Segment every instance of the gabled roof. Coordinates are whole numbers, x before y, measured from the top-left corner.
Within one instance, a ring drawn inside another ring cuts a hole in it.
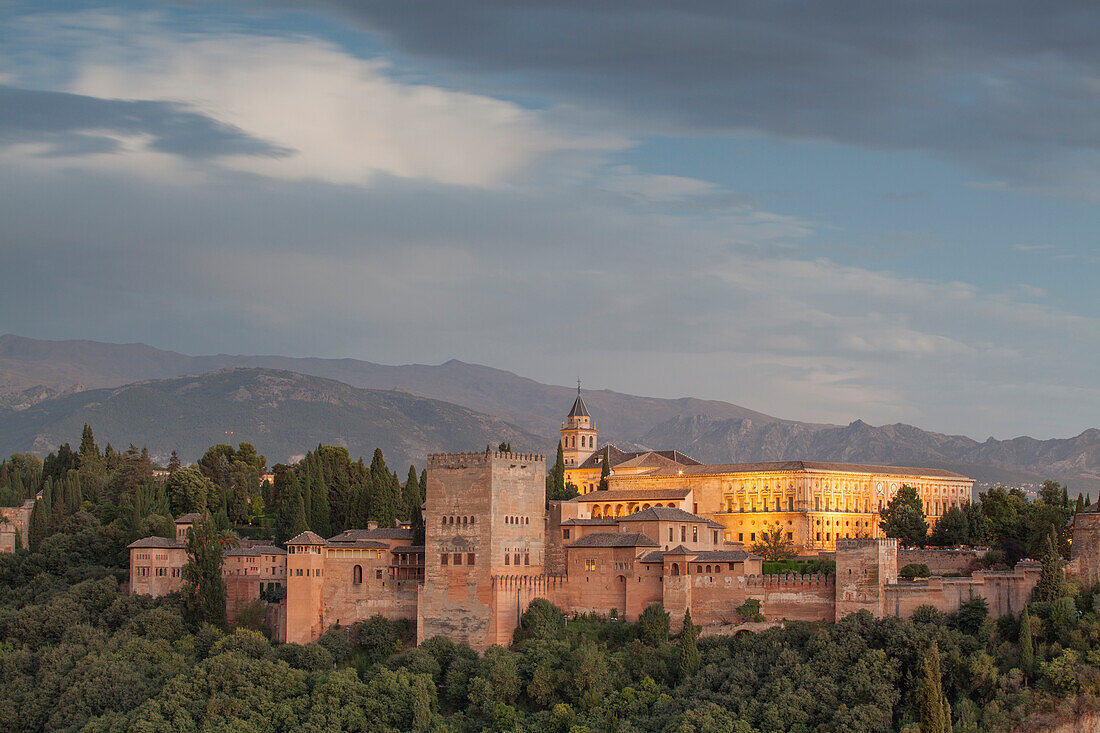
[[[665,551],[664,555],[696,555],[700,551],[692,550],[681,544],[669,550]]]
[[[327,545],[326,541],[314,532],[308,530],[301,533],[295,537],[287,541],[286,545]]]
[[[650,507],[616,519],[616,522],[643,521],[675,521],[689,523],[704,523],[713,528],[724,529],[724,526],[716,522],[678,508],[664,507]]]
[[[575,401],[567,417],[591,417],[578,388],[578,393]]]
[[[393,528],[377,528],[373,529],[350,529],[328,539],[329,542],[340,543],[362,540],[407,539],[412,540],[413,533],[411,529]]]
[[[188,513],[181,516],[175,520],[175,524],[182,524],[186,523],[193,524],[200,519],[202,515],[199,513],[191,512],[193,513]]]
[[[585,502],[610,503],[634,500],[644,501],[649,500],[682,500],[692,493],[692,488],[645,488],[643,489],[626,489],[595,491],[580,495],[569,500],[578,503]]]
[[[613,469],[629,461],[650,455],[666,459],[677,466],[701,465],[700,462],[675,450],[644,451],[626,452],[619,449],[611,444],[607,444],[591,454],[577,466],[577,469],[599,469],[606,453],[608,462]]]
[[[576,548],[591,547],[660,547],[658,543],[643,533],[602,532],[589,534],[567,546]]]
[[[640,468],[646,468],[657,469],[664,468],[668,469],[675,468],[679,468],[682,464],[672,459],[653,451],[649,451],[641,454],[617,464],[613,468],[617,470]]]
[[[177,540],[173,538],[153,537],[145,537],[131,543],[126,547],[136,549],[148,548],[155,549],[166,549],[175,548],[184,549],[186,545],[183,541]]]
[[[752,553],[742,550],[718,550],[714,551],[702,551],[697,554],[693,562],[742,562],[749,559],[762,559],[761,557]]]
[[[963,475],[942,469],[893,466],[800,460],[785,461],[696,465],[687,466],[682,469],[660,469],[648,475],[657,476],[683,475],[710,475],[738,473],[796,471],[828,471],[865,474],[876,474],[936,478],[968,479]]]

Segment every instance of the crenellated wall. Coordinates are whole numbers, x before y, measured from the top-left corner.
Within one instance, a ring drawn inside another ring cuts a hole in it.
[[[970,577],[932,577],[925,580],[909,581],[899,581],[886,585],[884,589],[885,604],[887,615],[908,618],[920,606],[929,605],[944,613],[956,612],[964,602],[975,597],[983,597],[987,601],[990,616],[994,618],[1019,613],[1027,603],[1041,573],[1041,564],[1029,561],[1021,561],[1013,571],[977,571]]]

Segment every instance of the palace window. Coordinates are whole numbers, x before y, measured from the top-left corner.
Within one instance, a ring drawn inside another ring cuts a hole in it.
[[[454,553],[453,560],[453,564],[456,566],[462,565],[462,553]]]
[[[513,556],[513,563],[515,566],[519,566],[520,562],[519,561],[519,553],[515,553]]]
[[[510,555],[507,553],[505,553],[504,558],[504,565],[508,566],[509,564],[510,566]]]
[[[353,569],[353,584],[362,584],[362,567],[359,565],[355,565]]]
[[[569,540],[570,538],[570,529],[566,528],[567,529],[563,529],[563,539],[565,540]]]
[[[698,527],[697,525],[693,525],[693,542],[698,542]]]
[[[591,572],[596,570],[596,559],[585,559],[584,564],[585,562],[585,571]]]
[[[524,556],[524,565],[529,567],[530,563],[530,557],[529,553],[525,553]]]
[[[682,525],[680,529],[681,529],[680,538],[681,542],[686,541],[686,526]]]
[[[738,533],[738,540],[739,542],[743,542],[743,533]]]
[[[755,533],[750,533],[750,541],[755,541]]]
[[[381,580],[383,576],[382,573],[382,569],[380,569],[382,568],[376,569],[376,579]]]
[[[442,553],[441,556],[441,565],[443,566],[447,566],[448,564],[449,557],[448,553]]]
[[[466,564],[470,566],[475,565],[475,554],[471,552],[467,553]]]
[[[793,532],[788,531],[787,534],[787,540],[793,540]]]

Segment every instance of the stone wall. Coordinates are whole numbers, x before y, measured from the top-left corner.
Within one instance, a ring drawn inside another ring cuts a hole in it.
[[[35,499],[28,499],[21,506],[13,507],[0,507],[0,516],[7,518],[10,524],[17,532],[21,549],[28,549],[30,516],[34,506]],[[13,533],[9,541],[14,549],[15,536]]]
[[[883,589],[884,585],[896,582],[898,569],[897,539],[889,538],[875,539],[841,539],[836,542],[836,607],[835,618],[839,619],[851,613],[866,610],[879,619],[886,615],[885,600]]]
[[[689,576],[691,584],[691,606],[693,622],[700,625],[724,624],[740,620],[736,609],[750,599],[760,600],[761,612],[768,621],[788,620],[811,621],[833,621],[835,616],[835,579],[825,575],[769,575],[735,576],[727,574],[713,576],[699,575]]]
[[[1066,569],[1067,576],[1079,580],[1083,586],[1088,587],[1100,582],[1100,513],[1085,512],[1077,514],[1074,518],[1073,541],[1071,551],[1071,561]]]
[[[974,563],[981,560],[987,550],[971,548],[959,548],[927,549],[898,549],[898,569],[910,564],[923,564],[927,565],[932,575],[943,575],[955,573],[967,573]]]
[[[925,580],[903,581],[887,584],[884,588],[886,615],[908,618],[920,606],[929,605],[944,613],[952,613],[958,610],[961,604],[974,597],[983,597],[987,601],[990,615],[994,618],[1019,613],[1027,603],[1036,584],[1041,570],[1041,564],[1026,561],[1018,563],[1014,570],[999,572],[976,572],[970,577],[932,577]]]

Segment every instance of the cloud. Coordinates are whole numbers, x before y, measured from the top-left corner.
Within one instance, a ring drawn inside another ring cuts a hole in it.
[[[368,3],[333,0],[328,4],[401,51],[486,91],[530,94],[534,88],[555,101],[614,111],[623,126],[636,131],[734,135],[761,133],[784,139],[827,141],[879,150],[917,150],[980,172],[984,183],[1085,198],[1100,198],[1100,99],[1096,71],[1100,63],[1100,14],[1090,5],[1072,1],[985,0],[963,4],[949,0],[904,4],[854,0],[828,4],[800,2],[682,3],[468,2]]]
[[[43,155],[68,157],[119,152],[121,148],[120,137],[147,136],[149,150],[191,158],[209,158],[221,156],[253,156],[284,157],[292,151],[246,134],[241,129],[190,110],[183,103],[108,99],[58,92],[22,89],[0,84],[0,145],[44,144]]]

